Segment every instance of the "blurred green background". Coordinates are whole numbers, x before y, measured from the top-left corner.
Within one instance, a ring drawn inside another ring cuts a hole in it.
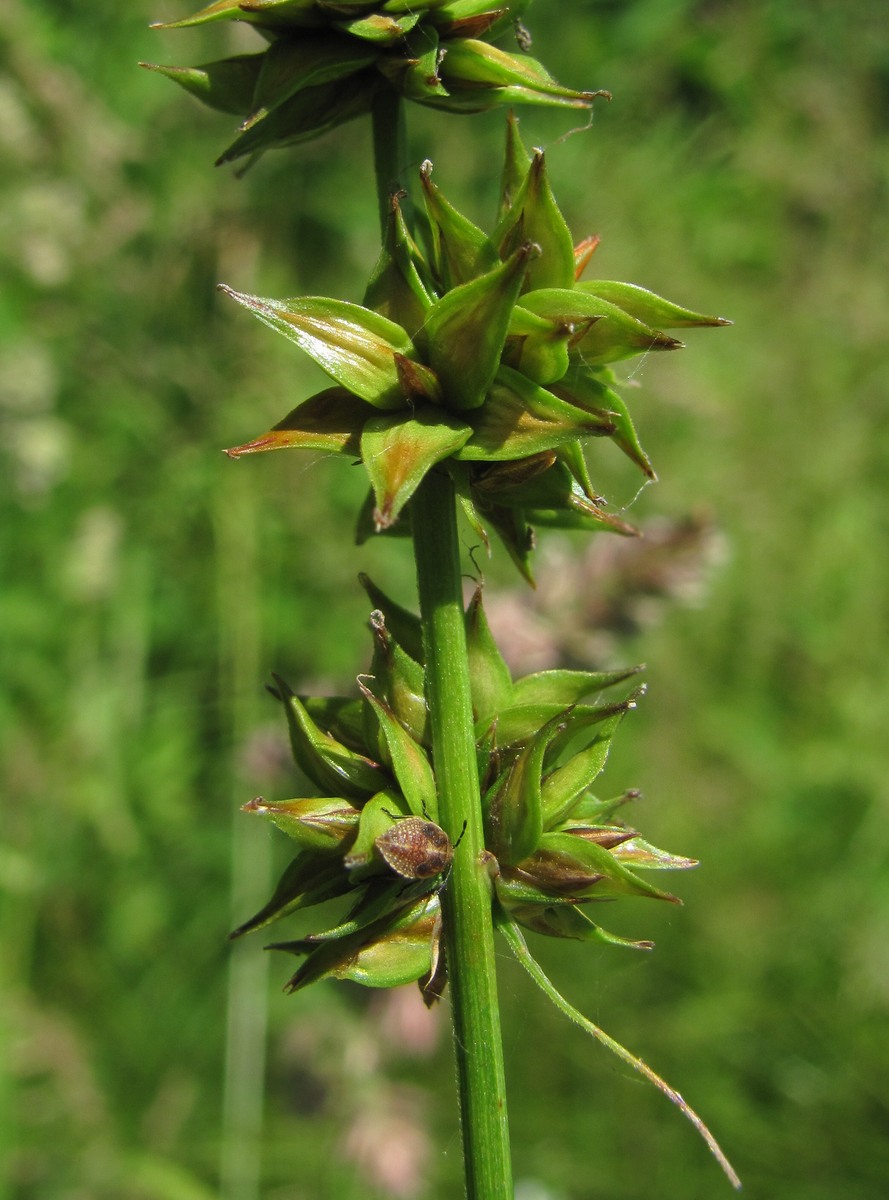
[[[262,684],[274,668],[305,690],[343,690],[370,657],[359,569],[409,603],[412,569],[397,540],[354,548],[351,523],[364,487],[348,465],[285,455],[231,462],[217,451],[260,432],[320,385],[314,367],[213,292],[218,281],[271,295],[318,293],[358,300],[377,251],[367,127],[362,121],[298,150],[269,155],[241,181],[211,166],[231,127],[135,62],[198,62],[252,42],[230,31],[150,33],[147,22],[185,14],[177,0],[7,0],[0,25],[0,427],[3,585],[0,600],[0,736],[2,740],[0,1200],[316,1200],[461,1194],[448,1030],[424,1019],[411,991],[388,998],[332,985],[284,998],[289,962],[262,955],[259,940],[230,954],[225,932],[258,905],[287,848],[237,810],[252,794],[290,795],[282,723]],[[563,114],[522,114],[525,140],[547,147],[551,179],[575,234],[601,233],[596,275],[639,282],[681,303],[734,318],[732,330],[690,333],[687,351],[630,366],[637,426],[662,480],[644,492],[612,446],[594,447],[594,478],[633,521],[692,517],[708,533],[693,596],[650,580],[635,618],[613,620],[605,655],[649,662],[649,698],[623,727],[606,776],[612,791],[641,787],[635,819],[654,842],[702,859],[701,869],[674,881],[685,909],[627,901],[606,924],[658,942],[654,955],[538,944],[541,961],[574,1002],[668,1077],[711,1123],[754,1198],[878,1200],[889,1178],[889,841],[887,623],[889,27],[878,1],[537,0],[527,16],[537,54],[565,83],[613,90],[589,130],[558,142],[573,122]],[[731,1193],[696,1136],[668,1104],[561,1019],[504,956],[502,980],[518,1196],[524,1200],[702,1200]],[[503,117],[456,118],[415,110],[410,115],[415,159],[434,158],[437,181],[479,222],[492,216]],[[627,584],[605,556],[547,635],[584,632],[592,592]],[[588,543],[554,540],[547,551],[562,575]],[[517,587],[499,555],[489,569],[491,599]]]

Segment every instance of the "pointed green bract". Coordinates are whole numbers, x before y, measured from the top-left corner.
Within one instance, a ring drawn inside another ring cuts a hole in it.
[[[425,816],[434,820],[437,815],[437,795],[434,775],[425,752],[398,721],[389,705],[376,697],[369,688],[359,679],[359,686],[379,722],[388,753],[388,758],[400,789],[406,800],[411,813],[416,816]]]
[[[726,318],[706,316],[678,306],[637,285],[613,281],[585,281],[577,285],[579,289],[618,306],[625,312],[646,324],[674,328],[702,326],[724,326],[732,324]]]
[[[575,754],[566,762],[551,772],[543,782],[541,794],[541,803],[544,829],[555,829],[576,807],[578,800],[591,785],[604,768],[615,732],[625,713],[619,712],[604,720],[587,746]]]
[[[366,113],[371,105],[381,82],[375,71],[370,69],[353,73],[345,80],[331,83],[304,87],[272,109],[261,112],[252,124],[248,123],[241,133],[216,160],[217,166],[251,155],[254,159],[267,150],[291,146],[312,139]]]
[[[553,740],[553,748],[555,756],[561,756],[566,753],[578,753],[589,745],[597,736],[602,723],[636,708],[640,697],[645,693],[645,686],[641,685],[622,700],[599,704],[576,704],[568,710],[562,732]]]
[[[571,324],[545,319],[516,305],[512,312],[504,360],[505,364],[518,370],[534,382],[544,386],[559,381],[570,366],[569,346],[576,329]]]
[[[553,746],[559,753],[567,747],[577,753],[597,736],[597,730],[590,734],[589,729],[609,720],[615,715],[621,715],[628,709],[636,706],[635,694],[626,699],[608,704],[576,704],[568,707],[559,702],[538,701],[527,703],[513,703],[498,713],[496,719],[497,743],[501,749],[524,745],[544,725],[558,717],[562,718],[560,731],[553,739]],[[482,735],[487,724],[483,721],[476,724],[477,737]]]
[[[469,414],[468,419],[473,429],[472,436],[455,456],[459,460],[471,462],[502,462],[524,458],[548,451],[585,433],[595,434],[611,430],[612,426],[608,419],[598,414],[585,411],[561,400],[551,392],[542,388],[509,367],[501,366],[481,408]]]
[[[555,988],[531,955],[519,929],[502,907],[496,906],[494,912],[495,922],[519,961],[538,986],[565,1016],[606,1047],[623,1062],[642,1075],[675,1104],[700,1135],[734,1188],[741,1189],[741,1181],[708,1128],[680,1094],[672,1088],[645,1063],[632,1054],[567,1002]]]
[[[151,63],[139,64],[175,82],[213,109],[238,116],[244,116],[250,112],[254,102],[255,90],[262,71],[264,54],[246,54],[193,67],[174,67]]]
[[[525,105],[550,108],[554,107],[575,110],[588,110],[591,106],[591,94],[569,92],[559,94],[529,86],[514,85],[499,87],[480,87],[476,85],[463,83],[459,80],[448,79],[447,94],[431,97],[420,102],[430,107],[449,112],[468,114],[485,112],[493,108]]]
[[[600,505],[604,503],[604,498],[599,494],[592,481],[582,443],[580,439],[562,443],[555,452],[557,458],[569,471],[572,478],[579,487],[585,498],[595,505]]]
[[[625,681],[643,670],[642,665],[610,671],[591,671],[560,669],[545,670],[522,677],[514,685],[513,699],[516,704],[554,703],[566,706],[577,704],[587,696]]]
[[[501,89],[512,87],[527,88],[542,97],[563,99],[583,107],[591,107],[596,93],[576,91],[559,85],[540,63],[529,56],[512,55],[483,41],[457,38],[450,41],[440,71],[442,79],[449,89],[467,85],[484,88]]]
[[[426,474],[434,465],[456,452],[466,443],[472,432],[469,426],[436,410],[416,408],[408,420],[399,415],[373,417],[365,424],[361,436],[361,455],[375,495],[376,505],[373,517],[378,531],[392,525]]]
[[[221,284],[220,290],[247,308],[264,323],[296,344],[336,381],[375,407],[382,409],[398,409],[404,407],[395,360],[396,352],[409,356],[414,347],[406,332],[392,321],[358,305],[332,299],[309,297],[278,301],[239,293]]]
[[[594,890],[598,899],[626,894],[664,900],[673,903],[681,903],[675,896],[653,886],[619,863],[611,852],[593,842],[578,837],[571,833],[545,832],[540,837],[536,854],[548,860],[549,877],[557,888],[559,878],[564,879],[567,891],[580,895],[589,894]],[[578,888],[577,883],[586,872],[591,882]],[[539,862],[534,872],[539,875]]]
[[[382,250],[365,292],[363,305],[401,326],[413,338],[422,326],[433,300],[424,281],[425,267],[422,257],[406,226],[398,195],[391,197],[389,216]]]
[[[203,24],[221,20],[249,20],[254,19],[252,14],[247,13],[244,8],[243,0],[215,0],[217,1],[197,11],[188,17],[172,22],[158,22],[152,27],[160,29],[175,29]],[[292,0],[290,7],[310,11],[314,4],[314,0]]]
[[[495,642],[486,618],[482,602],[482,589],[480,585],[475,591],[466,611],[466,638],[471,684],[474,716],[477,722],[484,722],[492,718],[512,701],[513,685],[510,671]]]
[[[316,726],[345,745],[349,749],[363,754],[366,750],[363,733],[363,708],[360,700],[356,698],[332,696],[301,696],[300,701]]]
[[[559,462],[555,462],[544,471],[511,487],[497,487],[496,496],[498,504],[530,511],[551,510],[556,513],[574,513],[586,518],[592,518],[600,525],[614,527],[618,532],[627,533],[632,531],[621,519],[606,512],[599,504],[593,503],[576,483],[567,467]]]
[[[572,806],[570,815],[572,823],[600,824],[614,819],[616,813],[628,803],[639,799],[640,794],[637,790],[632,789],[603,801],[589,792],[585,792]]]
[[[262,57],[262,68],[256,83],[247,126],[252,126],[301,90],[342,79],[357,72],[373,63],[376,52],[349,38],[326,34],[283,39],[273,42]]]
[[[542,905],[511,905],[507,902],[505,906],[513,919],[534,932],[547,936],[602,943],[640,950],[651,950],[654,944],[650,941],[629,940],[610,933],[592,921],[581,908],[566,904],[556,904],[546,907]]]
[[[507,117],[507,131],[504,163],[501,178],[499,207],[497,217],[498,223],[502,221],[508,211],[512,206],[526,180],[531,163],[531,158],[519,136],[517,119],[511,111]]]
[[[589,533],[598,531],[614,533],[624,537],[642,537],[642,530],[618,517],[600,510],[596,513],[590,510],[582,511],[572,508],[528,508],[523,510],[528,520],[535,528],[556,529]]]
[[[423,661],[422,626],[418,616],[393,600],[365,574],[361,573],[358,578],[373,605],[383,613],[389,631],[404,651],[420,665]]]
[[[577,288],[546,288],[524,294],[521,305],[540,316],[576,326],[578,335],[572,346],[575,357],[588,365],[612,362],[653,350],[670,350],[681,348],[682,342],[649,327],[615,305]]]
[[[358,825],[359,811],[348,802],[340,798],[309,798],[278,801],[267,801],[259,796],[242,806],[242,811],[262,814],[305,849],[318,852],[342,853],[344,843],[354,835]]]
[[[397,910],[402,912],[420,896],[428,894],[428,887],[419,886],[411,887],[406,885],[403,878],[390,878],[380,873],[359,889],[359,899],[342,921],[327,929],[312,933],[298,943],[276,943],[266,948],[286,950],[299,954],[306,954],[320,942],[338,939],[364,929]],[[395,822],[390,822],[388,829],[392,828]]]
[[[487,555],[491,557],[491,547],[489,535],[474,501],[470,466],[452,458],[446,465],[454,487],[458,506]]]
[[[337,27],[344,33],[372,44],[387,47],[400,42],[416,25],[420,18],[419,14],[415,13],[396,18],[382,14],[375,14],[368,17],[349,20],[337,21]]]
[[[666,870],[689,869],[699,865],[697,860],[671,854],[656,847],[638,836],[627,839],[613,849],[613,856],[617,861],[637,868]]]
[[[497,534],[503,543],[510,557],[527,583],[532,587],[536,586],[531,565],[531,554],[536,544],[534,531],[528,523],[523,512],[493,503],[478,503],[478,511],[481,517]]]
[[[441,381],[446,407],[458,411],[472,410],[481,406],[498,370],[512,310],[519,293],[529,259],[533,256],[533,249],[527,245],[519,248],[505,262],[483,275],[450,291],[429,310],[422,332],[427,360]]]
[[[353,934],[323,943],[311,951],[307,959],[285,987],[287,991],[294,992],[325,977],[356,982],[368,987],[389,988],[416,981],[429,969],[432,957],[432,939],[439,908],[438,896],[432,895],[419,900],[402,914],[385,918]]]
[[[556,203],[547,177],[544,153],[539,151],[534,156],[524,180],[493,236],[493,240],[503,254],[512,250],[516,242],[530,241],[539,246],[541,253],[530,265],[525,284],[527,291],[551,288],[570,288],[574,285],[575,271],[574,245],[570,231]]]
[[[460,213],[447,199],[431,179],[432,164],[426,161],[421,168],[420,176],[433,244],[433,266],[441,287],[445,291],[470,281],[496,267],[500,260],[493,242],[472,222]]]
[[[422,666],[407,653],[389,633],[384,613],[378,609],[370,614],[370,625],[374,638],[374,652],[370,673],[374,680],[375,693],[388,704],[397,720],[420,746],[425,745],[428,720],[428,712],[425,699],[425,676]]]
[[[626,455],[652,480],[657,478],[649,458],[640,443],[626,404],[617,392],[597,379],[593,370],[582,364],[574,364],[560,381],[552,386],[556,394],[577,407],[611,426],[609,435]]]
[[[247,933],[260,929],[297,910],[325,902],[347,893],[350,887],[348,877],[343,868],[342,859],[328,854],[319,855],[310,851],[302,851],[285,870],[269,902],[251,918],[231,933],[230,938],[235,939]]]
[[[338,791],[351,798],[362,800],[378,791],[386,785],[386,777],[380,766],[365,756],[352,751],[319,728],[312,719],[299,699],[279,676],[274,676],[280,698],[285,707],[294,757],[299,766],[316,785],[330,794]]]
[[[503,867],[518,863],[536,850],[542,838],[541,781],[545,754],[555,736],[561,730],[563,717],[559,714],[540,728],[518,755],[484,799],[486,842]]]
[[[305,401],[268,432],[240,446],[225,450],[229,457],[236,458],[244,455],[280,449],[310,449],[356,457],[360,453],[361,433],[373,410],[344,388],[334,387],[323,391]]]

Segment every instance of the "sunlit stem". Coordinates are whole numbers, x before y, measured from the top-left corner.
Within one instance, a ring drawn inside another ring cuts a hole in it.
[[[466,643],[454,487],[444,470],[430,472],[412,500],[412,518],[426,666],[426,698],[429,707],[439,805],[439,821],[454,842],[462,836],[442,898],[445,947],[454,1029],[467,1190],[470,1200],[513,1200],[502,1048],[495,967],[490,878],[484,862],[484,841]]]
[[[391,204],[391,198],[394,193],[404,192],[401,207],[406,220],[410,221],[410,202],[405,175],[408,158],[407,151],[406,124],[401,96],[393,89],[382,89],[374,103],[372,111],[374,162],[381,234],[385,241]]]

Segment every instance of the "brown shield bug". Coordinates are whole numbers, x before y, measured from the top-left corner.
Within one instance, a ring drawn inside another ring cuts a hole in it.
[[[428,879],[447,871],[452,861],[454,849],[448,836],[440,826],[422,817],[413,816],[399,819],[375,841],[375,846],[387,864],[398,874],[408,879]]]

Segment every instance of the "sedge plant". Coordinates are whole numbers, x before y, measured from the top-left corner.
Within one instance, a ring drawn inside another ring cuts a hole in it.
[[[588,277],[598,238],[574,239],[552,193],[543,152],[526,149],[513,111],[526,103],[586,112],[609,93],[564,88],[529,54],[523,3],[488,0],[220,0],[164,29],[238,20],[256,29],[257,50],[193,67],[149,66],[240,123],[218,162],[251,166],[265,151],[311,139],[349,120],[370,115],[382,246],[361,299],[254,296],[221,284],[221,291],[321,366],[331,386],[305,399],[271,429],[226,452],[233,458],[284,449],[320,450],[364,465],[369,492],[357,519],[357,537],[403,536],[414,550],[418,611],[404,608],[366,576],[373,655],[353,697],[305,697],[276,675],[273,690],[286,716],[293,754],[314,794],[246,804],[293,839],[295,854],[267,904],[232,933],[236,938],[325,901],[341,900],[341,918],[331,927],[272,945],[299,960],[288,991],[339,978],[383,989],[416,981],[427,1005],[450,992],[467,1195],[475,1200],[505,1200],[513,1195],[494,939],[499,934],[538,985],[564,1013],[665,1093],[695,1125],[734,1186],[738,1179],[706,1127],[680,1094],[563,999],[531,955],[524,932],[643,950],[652,944],[613,935],[589,916],[596,902],[630,895],[677,903],[649,874],[696,865],[648,843],[621,815],[634,793],[602,798],[595,789],[616,730],[641,693],[637,667],[605,672],[553,669],[514,679],[488,627],[481,586],[464,602],[458,516],[490,552],[499,544],[531,585],[535,531],[551,527],[633,537],[638,532],[610,510],[591,482],[589,446],[610,440],[650,479],[654,476],[611,366],[632,356],[681,348],[674,331],[729,323],[676,305],[637,285]],[[486,231],[464,216],[438,188],[427,160],[413,179],[406,176],[405,109],[410,101],[459,116],[500,106],[508,114],[497,210]],[[496,40],[512,29],[518,44],[505,51]]]

